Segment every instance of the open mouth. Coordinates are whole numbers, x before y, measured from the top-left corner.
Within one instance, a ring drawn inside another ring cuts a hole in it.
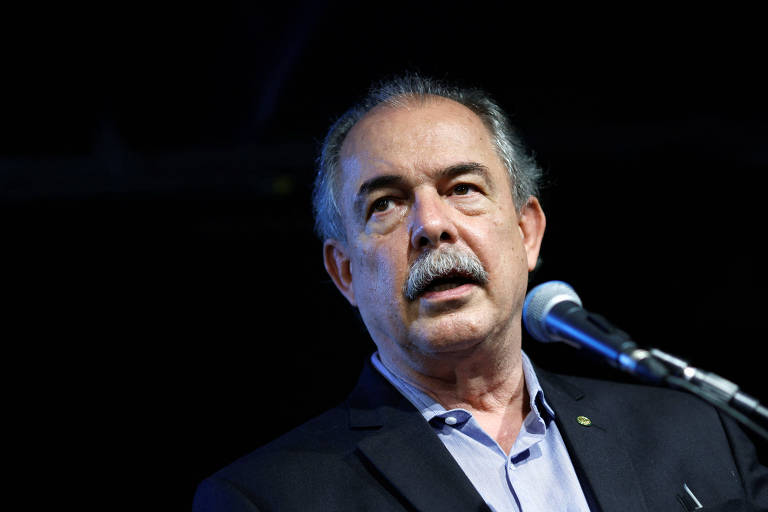
[[[427,284],[419,294],[420,295],[431,292],[440,292],[455,288],[467,284],[479,284],[478,280],[467,274],[454,273],[445,276],[441,276],[434,279]]]

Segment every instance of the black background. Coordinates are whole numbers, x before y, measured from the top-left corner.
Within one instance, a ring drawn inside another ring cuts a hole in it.
[[[641,345],[658,347],[737,382],[747,392],[764,399],[761,315],[766,274],[763,264],[763,175],[768,167],[768,115],[762,71],[765,47],[753,12],[673,11],[648,6],[619,11],[530,12],[517,5],[449,8],[378,6],[374,11],[330,2],[306,2],[269,8],[253,4],[130,6],[99,11],[84,7],[33,8],[6,18],[0,171],[0,226],[3,238],[6,374],[14,427],[36,440],[18,443],[36,467],[42,457],[28,455],[64,447],[63,461],[87,461],[81,480],[107,475],[123,496],[162,489],[170,506],[188,509],[198,480],[343,398],[374,345],[323,271],[320,242],[313,236],[309,196],[317,147],[331,121],[364,93],[371,81],[408,69],[488,89],[509,112],[548,174],[542,200],[549,221],[536,283],[557,278],[572,283],[586,306],[631,333]],[[542,347],[529,340],[524,348],[546,367],[573,373],[614,376],[566,347]]]

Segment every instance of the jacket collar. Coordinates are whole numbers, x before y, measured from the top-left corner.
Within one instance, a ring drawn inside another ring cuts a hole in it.
[[[487,505],[445,447],[416,408],[373,368],[370,361],[366,361],[361,377],[347,401],[351,429],[371,431],[357,445],[360,452],[406,501],[418,510],[471,511],[489,510]],[[555,412],[555,419],[591,507],[596,510],[621,510],[625,512],[648,512],[647,506],[628,452],[618,438],[616,428],[608,412],[600,408],[591,397],[569,378],[551,373],[535,366],[536,373],[549,403]],[[589,418],[592,424],[587,427],[576,421],[580,415]]]
[[[350,428],[354,430],[371,430],[357,445],[359,452],[395,490],[397,494],[417,510],[439,510],[449,512],[484,511],[489,510],[482,498],[426,421],[410,402],[406,399],[366,361],[360,380],[348,400]]]

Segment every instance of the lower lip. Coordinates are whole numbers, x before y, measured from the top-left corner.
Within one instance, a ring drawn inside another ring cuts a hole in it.
[[[457,287],[441,291],[430,291],[421,295],[421,298],[431,301],[439,301],[457,299],[471,292],[476,285],[472,284],[465,284]]]

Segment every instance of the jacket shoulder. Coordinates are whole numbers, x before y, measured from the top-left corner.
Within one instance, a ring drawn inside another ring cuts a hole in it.
[[[342,404],[323,413],[227,465],[200,483],[195,494],[195,510],[252,510],[271,509],[269,497],[289,497],[297,494],[296,485],[311,485],[310,481],[323,481],[317,475],[329,475],[338,472],[355,447],[355,440],[350,434],[347,408]],[[308,472],[314,476],[311,480],[307,478]],[[237,503],[241,503],[244,507],[233,507]],[[206,503],[212,503],[217,506],[208,507]],[[221,507],[220,503],[226,503],[227,507]],[[303,489],[301,493],[306,494],[307,489]]]
[[[275,465],[282,465],[289,464],[292,459],[302,459],[306,464],[306,458],[339,453],[344,450],[350,445],[347,406],[341,404],[324,412],[274,439],[228,465],[215,473],[217,477],[230,478],[240,474],[247,474],[258,473],[260,469],[268,465],[274,469]]]
[[[699,417],[703,416],[720,423],[719,414],[714,407],[692,394],[674,389],[641,383],[633,383],[551,373],[537,369],[537,373],[550,389],[567,394],[572,398],[578,400],[585,398],[601,410],[614,411],[618,414],[639,413],[646,410],[655,412],[648,417],[663,418],[671,418],[683,415]]]

